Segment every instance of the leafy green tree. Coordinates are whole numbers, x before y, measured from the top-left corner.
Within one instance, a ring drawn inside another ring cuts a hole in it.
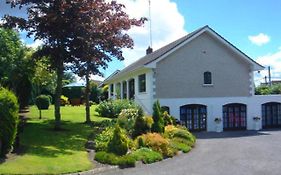
[[[29,99],[31,95],[32,85],[31,79],[34,73],[35,66],[34,65],[34,61],[32,58],[33,51],[25,47],[25,46],[21,41],[17,32],[9,29],[0,28],[0,85],[1,85],[10,89],[14,92],[18,98],[20,104],[20,108],[23,108],[28,105]]]

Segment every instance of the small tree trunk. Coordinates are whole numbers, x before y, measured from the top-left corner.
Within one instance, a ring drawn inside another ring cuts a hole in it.
[[[60,104],[60,99],[62,92],[62,85],[63,69],[63,62],[61,61],[58,66],[57,69],[57,83],[56,81],[57,85],[55,95],[55,125],[54,129],[56,130],[60,130],[61,128],[61,121]]]
[[[90,106],[89,102],[90,92],[90,85],[89,78],[90,74],[89,67],[87,67],[86,76],[86,87],[85,94],[86,106],[85,111],[86,109],[86,123],[89,123],[87,124],[91,123],[90,114]]]

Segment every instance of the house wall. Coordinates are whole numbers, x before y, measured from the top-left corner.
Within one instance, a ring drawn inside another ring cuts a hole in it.
[[[132,72],[131,73],[119,78],[114,80],[115,81],[108,82],[108,84],[114,84],[114,87],[116,87],[118,83],[123,83],[121,82],[125,81],[129,80],[133,78],[135,82],[135,102],[139,104],[143,108],[145,113],[150,114],[152,114],[152,105],[154,101],[153,100],[153,71],[150,69],[144,69],[140,70]],[[146,92],[139,92],[139,88],[138,76],[142,74],[146,74]],[[108,98],[116,99],[115,95]]]
[[[231,103],[242,103],[247,105],[247,130],[251,130],[255,129],[256,122],[253,119],[253,117],[262,117],[261,105],[268,102],[277,102],[281,103],[281,95],[260,95],[262,96],[239,97],[220,97],[198,98],[173,98],[167,99],[163,98],[159,98],[161,106],[168,106],[170,109],[170,114],[180,120],[180,107],[184,105],[193,104],[201,104],[207,106],[207,131],[216,131],[216,125],[214,121],[216,117],[223,119],[223,105]],[[258,123],[259,130],[263,127],[261,119]],[[221,131],[223,130],[223,120],[219,126]]]
[[[204,33],[198,37],[168,56],[168,57],[160,61],[156,65],[156,98],[180,98],[203,97],[218,97],[231,96],[233,97],[248,96],[252,95],[253,90],[252,83],[252,78],[249,64],[239,57],[232,51],[207,33]],[[212,79],[213,85],[207,86],[203,85],[203,73],[209,70],[212,74]]]

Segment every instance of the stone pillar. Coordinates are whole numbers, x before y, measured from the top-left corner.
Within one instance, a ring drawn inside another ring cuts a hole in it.
[[[108,99],[111,99],[111,84],[109,84],[108,89]]]
[[[129,81],[127,79],[126,82],[127,90],[126,88],[127,94],[127,99],[129,99]]]
[[[120,96],[122,100],[123,98],[123,82],[121,80],[120,85]]]

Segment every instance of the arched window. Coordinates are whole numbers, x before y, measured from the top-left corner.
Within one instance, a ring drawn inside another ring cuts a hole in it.
[[[245,104],[237,103],[231,103],[223,106],[223,126],[224,130],[245,130],[247,126],[247,107]]]
[[[204,84],[212,84],[212,76],[211,72],[207,71],[208,72],[204,72]]]
[[[262,124],[263,128],[268,128],[281,127],[281,103],[277,102],[270,102],[262,104]]]

